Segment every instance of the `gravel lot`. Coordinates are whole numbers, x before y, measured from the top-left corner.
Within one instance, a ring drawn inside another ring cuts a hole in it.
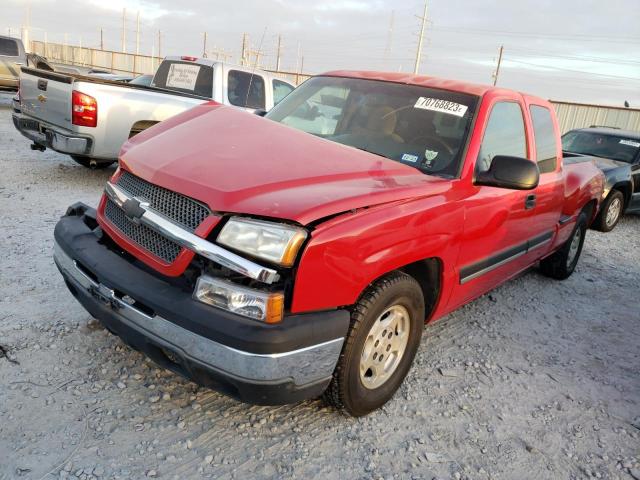
[[[615,231],[607,235],[590,231],[579,267],[570,280],[555,283],[533,270],[425,329],[421,349],[409,377],[395,398],[383,409],[361,419],[348,418],[316,401],[276,408],[248,406],[202,388],[156,366],[112,336],[91,319],[67,291],[52,261],[52,230],[59,216],[76,200],[96,205],[104,183],[113,170],[91,171],[54,152],[33,152],[11,123],[8,97],[0,95],[0,248],[0,479],[93,478],[275,478],[566,479],[591,478],[640,480],[640,309],[637,302],[640,277],[640,217],[625,217]]]

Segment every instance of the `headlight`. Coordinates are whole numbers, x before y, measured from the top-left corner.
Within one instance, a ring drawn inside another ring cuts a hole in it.
[[[284,305],[284,298],[282,293],[269,293],[243,287],[228,281],[208,276],[202,276],[197,280],[196,288],[193,295],[196,300],[222,309],[243,316],[268,323],[276,323],[282,321]]]
[[[299,249],[308,234],[304,229],[288,225],[237,217],[232,217],[223,228],[217,239],[218,243],[228,246],[245,253],[286,267],[292,266],[294,262]]]

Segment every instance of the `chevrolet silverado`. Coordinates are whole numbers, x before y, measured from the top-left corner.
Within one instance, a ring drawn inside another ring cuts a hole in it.
[[[119,168],[107,184],[97,210],[83,204],[73,204],[55,228],[55,261],[73,295],[105,327],[161,365],[198,382],[250,402],[262,404],[288,403],[323,395],[328,402],[357,417],[385,404],[404,381],[420,343],[423,327],[538,263],[545,276],[564,280],[575,270],[588,227],[598,212],[604,176],[593,164],[563,165],[558,124],[552,107],[546,100],[504,89],[406,74],[339,71],[314,77],[295,90],[263,118],[211,102],[178,115],[133,137],[122,149]]]

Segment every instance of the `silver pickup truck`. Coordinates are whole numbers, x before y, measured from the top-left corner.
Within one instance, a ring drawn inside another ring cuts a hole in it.
[[[197,105],[211,100],[251,111],[270,109],[295,88],[292,84],[259,70],[225,64],[221,62],[184,56],[165,58],[156,72],[150,86],[121,83],[85,76],[23,68],[20,78],[20,112],[13,112],[13,124],[23,135],[33,141],[31,148],[42,151],[47,148],[70,155],[79,164],[92,168],[102,168],[117,160],[119,151],[126,140],[149,127]]]

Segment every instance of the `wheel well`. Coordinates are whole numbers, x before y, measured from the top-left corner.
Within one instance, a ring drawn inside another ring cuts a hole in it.
[[[428,320],[433,313],[440,295],[441,285],[442,262],[437,258],[429,258],[412,263],[398,269],[400,271],[413,277],[420,285],[423,295],[425,303],[425,315]]]
[[[135,122],[131,128],[129,135],[129,138],[131,138],[154,125],[160,122],[156,121],[153,121],[147,120],[145,121],[141,121]]]
[[[620,191],[623,195],[624,199],[624,206],[628,205],[631,197],[631,188],[630,184],[625,182],[621,182],[614,185],[611,189],[611,191],[616,190]]]
[[[582,211],[586,214],[588,221],[588,225],[592,225],[591,224],[595,218],[596,205],[597,205],[596,201],[595,199],[590,201],[583,207]]]

